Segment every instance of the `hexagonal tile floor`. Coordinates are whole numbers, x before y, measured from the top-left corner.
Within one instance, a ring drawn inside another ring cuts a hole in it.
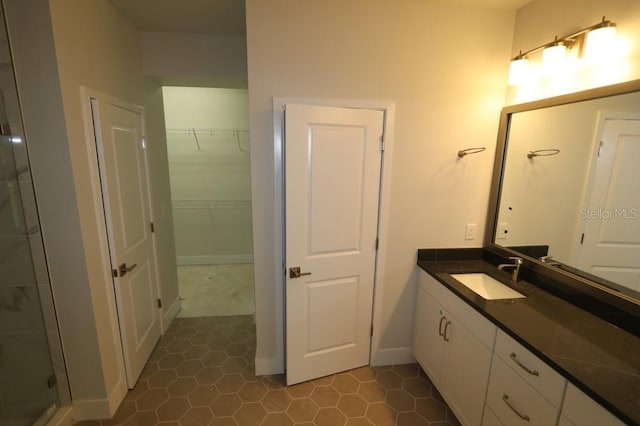
[[[159,342],[134,389],[130,390],[113,418],[108,420],[77,422],[77,426],[138,426],[155,425],[178,426],[276,426],[299,425],[355,426],[368,425],[459,425],[458,421],[417,364],[379,367],[364,367],[289,387],[285,386],[283,375],[255,377],[254,373],[255,331],[251,316],[237,316],[190,318],[176,318]]]

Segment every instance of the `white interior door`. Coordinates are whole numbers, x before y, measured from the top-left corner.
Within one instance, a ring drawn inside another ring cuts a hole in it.
[[[157,275],[154,244],[151,226],[150,192],[147,168],[146,147],[143,131],[143,109],[125,107],[109,101],[92,99],[92,109],[107,229],[120,331],[123,348],[128,387],[133,388],[161,333],[157,292]]]
[[[592,188],[588,204],[581,214],[583,221],[583,238],[578,250],[580,269],[636,290],[640,290],[640,168],[637,163],[640,158],[640,120],[606,120],[603,129],[600,148],[593,172]]]
[[[286,310],[286,375],[288,385],[369,364],[380,179],[384,115],[382,111],[319,106],[287,104],[285,115],[285,154]],[[293,272],[298,267],[300,275]]]

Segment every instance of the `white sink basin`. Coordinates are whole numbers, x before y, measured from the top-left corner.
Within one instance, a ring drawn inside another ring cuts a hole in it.
[[[467,273],[463,274],[451,274],[452,277],[463,284],[471,290],[485,299],[489,300],[506,299],[525,298],[525,296],[487,275],[483,273]]]

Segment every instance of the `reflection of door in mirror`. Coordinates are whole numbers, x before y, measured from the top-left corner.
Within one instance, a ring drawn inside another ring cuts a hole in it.
[[[604,119],[599,137],[599,148],[592,165],[590,182],[580,214],[582,234],[575,251],[575,264],[579,269],[640,292],[640,267],[637,262],[640,257],[640,169],[637,162],[640,157],[640,114],[633,119],[627,116],[623,119]]]

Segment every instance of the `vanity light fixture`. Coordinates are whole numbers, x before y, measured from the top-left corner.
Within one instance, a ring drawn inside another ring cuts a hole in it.
[[[602,21],[561,38],[555,36],[554,40],[524,52],[521,52],[511,60],[509,75],[509,85],[518,85],[524,83],[528,79],[529,55],[542,50],[542,67],[544,73],[551,73],[561,68],[564,62],[567,48],[571,48],[578,43],[582,48],[582,55],[588,61],[593,62],[606,55],[615,40],[616,24],[603,16]]]

